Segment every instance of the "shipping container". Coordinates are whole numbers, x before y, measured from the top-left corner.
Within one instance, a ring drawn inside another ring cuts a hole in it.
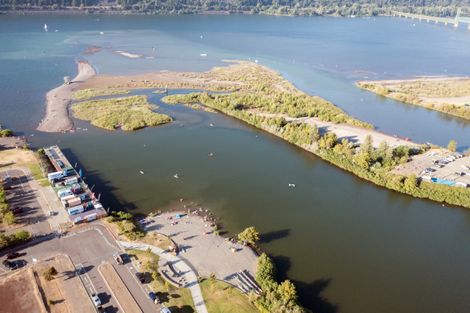
[[[97,219],[97,215],[98,214],[94,213],[92,214],[91,214],[84,216],[84,219],[87,221],[92,221]]]
[[[65,206],[68,200],[75,198],[75,195],[68,195],[70,196],[66,196],[62,198],[61,199],[62,204]]]
[[[100,202],[96,202],[95,204],[94,202],[94,208],[98,210],[103,209],[103,207],[101,203]]]
[[[73,215],[78,214],[84,212],[84,210],[83,206],[79,205],[80,206],[76,206],[71,208],[67,210],[69,215]]]
[[[83,190],[81,186],[77,184],[78,185],[73,185],[72,189],[71,187],[70,189],[74,194],[78,194],[83,192]]]
[[[67,167],[69,168],[65,168],[62,173],[64,174],[62,175],[66,177],[69,176],[74,175],[76,174],[75,170],[71,167]]]
[[[74,198],[69,200],[67,200],[67,207],[73,207],[78,205],[82,203],[81,199],[77,197]]]
[[[73,195],[73,194],[69,188],[65,188],[60,190],[57,192],[58,197],[61,198],[71,195]]]
[[[87,201],[91,199],[90,198],[89,194],[85,193],[83,193],[77,196],[83,201]]]
[[[48,180],[52,182],[52,181],[63,178],[64,176],[63,172],[55,172],[51,173],[48,173]]]
[[[69,178],[64,181],[65,185],[73,185],[78,183],[78,177],[71,177],[73,178]]]
[[[74,224],[77,224],[83,221],[83,218],[81,217],[77,217],[73,220]]]

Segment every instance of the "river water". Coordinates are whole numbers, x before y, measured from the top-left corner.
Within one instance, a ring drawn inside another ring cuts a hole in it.
[[[79,17],[46,16],[13,17],[0,16],[0,122],[28,136],[34,147],[58,143],[70,158],[82,166],[90,183],[95,185],[107,207],[125,208],[144,213],[165,207],[179,198],[190,199],[208,208],[221,218],[227,231],[232,233],[254,224],[263,234],[262,248],[273,256],[279,268],[279,277],[297,281],[303,303],[317,312],[377,313],[470,312],[470,211],[416,199],[376,187],[336,168],[315,157],[276,138],[222,115],[196,111],[180,106],[167,106],[160,103],[160,96],[143,91],[161,110],[174,118],[175,122],[165,126],[128,133],[99,130],[84,122],[76,121],[79,130],[72,134],[41,134],[34,130],[44,112],[44,93],[62,82],[63,76],[76,74],[75,59],[88,59],[100,73],[123,74],[163,70],[199,71],[223,64],[222,59],[251,59],[274,68],[304,91],[324,97],[354,116],[372,123],[382,131],[419,141],[446,145],[450,139],[457,139],[460,151],[470,147],[470,123],[443,114],[385,99],[357,89],[353,82],[360,79],[403,78],[418,75],[470,75],[470,32],[441,26],[390,18],[358,19],[246,16],[116,17],[88,16]],[[90,45],[102,46],[102,51],[91,56],[81,53]],[[118,50],[141,54],[143,58],[131,59],[117,54]],[[49,32],[42,31],[44,23],[48,24]],[[288,183],[295,183],[297,188],[288,188]],[[177,180],[172,177],[176,172],[181,177]]]

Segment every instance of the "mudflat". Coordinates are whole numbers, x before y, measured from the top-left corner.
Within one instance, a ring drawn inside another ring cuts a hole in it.
[[[88,62],[82,61],[77,61],[78,69],[78,75],[72,80],[70,84],[64,84],[50,91],[46,95],[46,110],[44,119],[40,123],[37,129],[44,132],[65,132],[73,129],[73,122],[69,115],[69,106],[71,102],[73,92],[80,89],[80,85],[85,81],[96,75],[96,71],[94,69]]]

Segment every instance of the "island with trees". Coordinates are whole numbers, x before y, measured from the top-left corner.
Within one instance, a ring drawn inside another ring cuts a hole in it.
[[[92,125],[109,130],[121,129],[125,131],[131,131],[151,126],[155,126],[171,122],[172,118],[164,114],[154,112],[155,106],[148,103],[146,96],[133,96],[129,97],[85,101],[76,103],[72,105],[72,110],[75,117],[79,119],[90,121]]]

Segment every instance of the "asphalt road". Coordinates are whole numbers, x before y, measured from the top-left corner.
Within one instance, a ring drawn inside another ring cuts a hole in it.
[[[101,262],[108,261],[112,263],[121,278],[139,305],[143,312],[156,312],[161,308],[149,299],[147,287],[141,285],[135,275],[135,270],[131,263],[119,265],[114,261],[113,255],[122,251],[106,228],[98,222],[74,230],[68,234],[58,237],[51,233],[51,228],[45,213],[49,209],[41,207],[37,199],[41,196],[38,190],[34,190],[28,182],[33,179],[30,175],[25,175],[22,170],[12,169],[0,172],[0,176],[18,177],[11,182],[12,189],[7,191],[8,202],[12,208],[19,207],[25,208],[23,212],[17,215],[17,220],[22,228],[7,229],[6,233],[11,233],[20,229],[26,230],[34,235],[43,234],[50,234],[13,250],[0,251],[0,259],[4,259],[6,254],[12,251],[16,251],[27,254],[19,258],[26,260],[30,265],[36,261],[47,259],[57,254],[65,254],[70,256],[83,281],[88,292],[97,294],[101,301],[105,312],[109,313],[124,312],[115,299],[98,271],[98,267]],[[0,265],[0,275],[7,273],[6,268]]]
[[[139,283],[134,274],[131,263],[123,265],[118,265],[114,260],[113,255],[121,251],[111,236],[105,228],[96,222],[93,226],[79,229],[61,237],[52,236],[41,243],[28,245],[26,247],[15,250],[21,253],[27,253],[20,258],[25,260],[30,264],[38,261],[47,259],[56,254],[66,254],[70,256],[82,279],[88,292],[97,294],[102,302],[104,311],[108,313],[124,312],[112,295],[98,271],[98,267],[102,262],[107,261],[111,262],[116,269],[121,278],[139,305],[143,312],[158,312],[159,307],[150,300],[147,295],[147,290]],[[7,251],[1,251],[0,258],[4,259]],[[6,272],[4,268],[1,269],[0,275]]]

